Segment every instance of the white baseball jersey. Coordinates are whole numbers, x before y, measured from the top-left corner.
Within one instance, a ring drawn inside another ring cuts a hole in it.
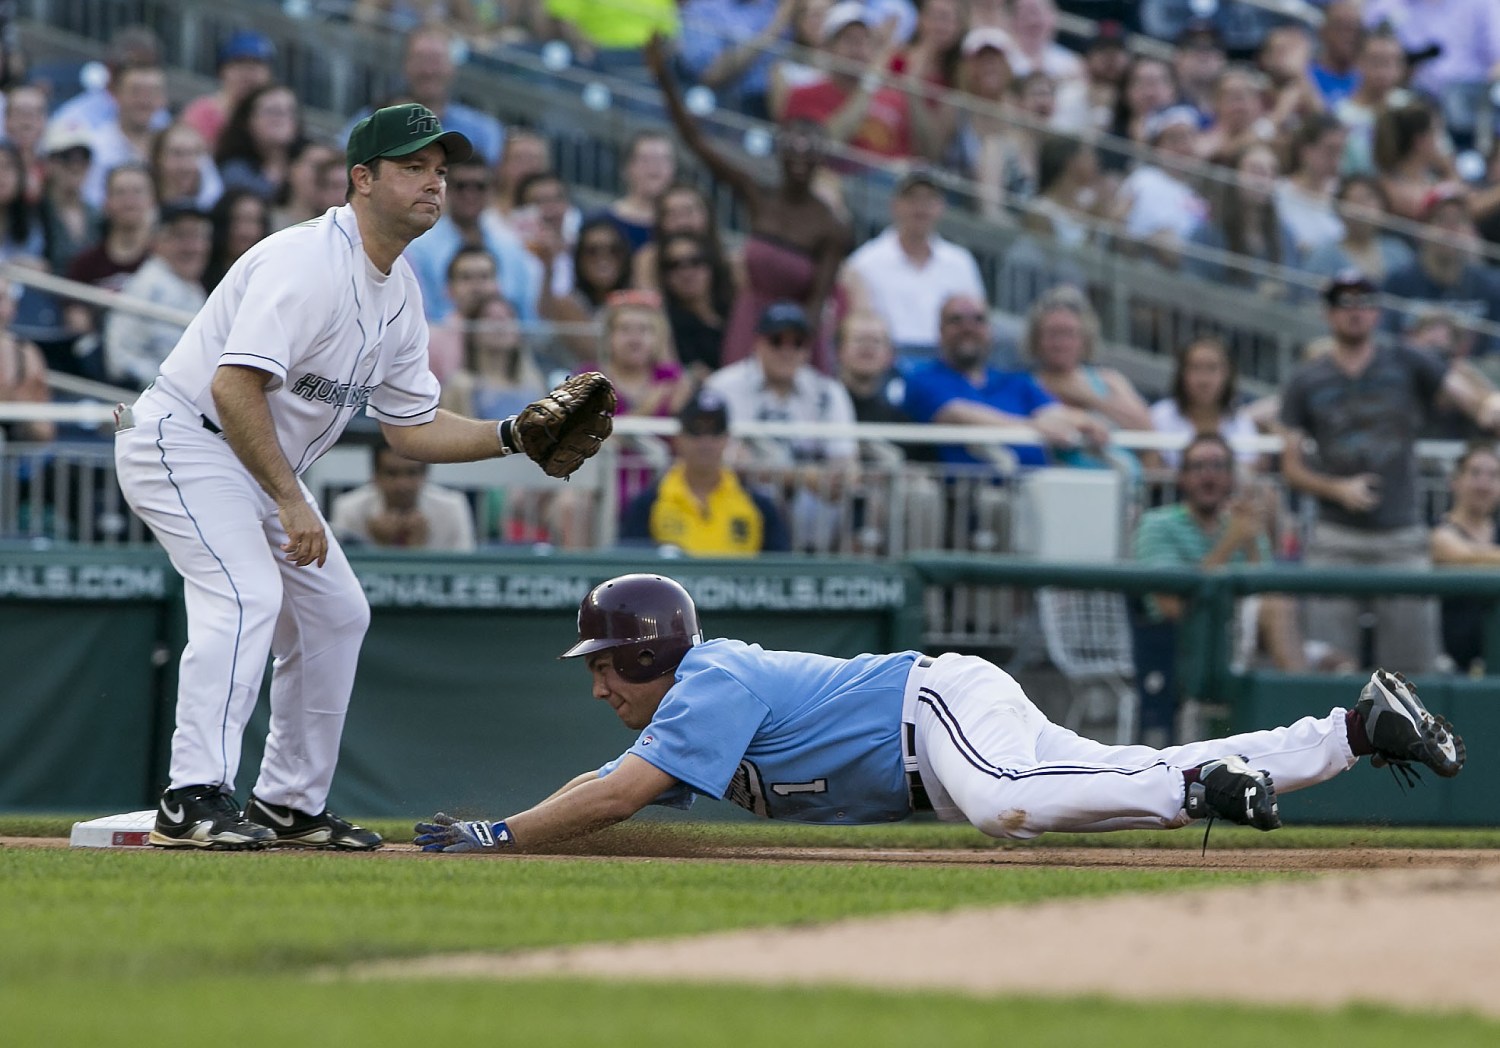
[[[144,397],[153,401],[158,392],[189,405],[216,425],[220,424],[209,387],[220,364],[242,364],[274,375],[266,391],[278,439],[289,462],[299,475],[337,440],[353,415],[361,409],[382,422],[398,425],[424,424],[435,416],[440,390],[428,367],[426,323],[417,278],[403,256],[397,259],[389,275],[380,273],[366,255],[352,208],[345,204],[259,242],[234,264],[163,364],[159,380]]]
[[[135,404],[134,424],[116,435],[117,472],[125,499],[154,532],[185,581],[189,640],[181,661],[176,726],[172,741],[170,787],[220,783],[233,790],[240,761],[242,736],[255,705],[269,654],[277,658],[271,685],[271,727],[254,793],[260,800],[316,814],[325,808],[369,611],[359,581],[331,533],[326,564],[295,567],[279,551],[287,537],[276,505],[214,429],[220,426],[210,386],[220,364],[242,364],[269,372],[267,399],[279,445],[298,474],[335,442],[358,409],[396,426],[422,424],[435,417],[440,388],[427,367],[427,325],[416,278],[403,257],[384,275],[368,261],[352,208],[342,206],[260,242],[232,267],[163,363],[160,376]]]

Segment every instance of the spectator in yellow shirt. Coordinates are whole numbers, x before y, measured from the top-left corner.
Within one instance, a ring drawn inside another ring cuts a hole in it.
[[[655,34],[675,39],[681,32],[676,0],[546,0],[543,8],[551,35],[568,43],[579,63],[592,66],[602,72],[646,77],[642,50]]]
[[[619,533],[623,542],[676,546],[690,556],[753,556],[761,552],[787,551],[791,546],[784,519],[772,499],[747,489],[723,462],[728,439],[728,409],[722,397],[712,390],[702,390],[679,411],[680,432],[675,441],[676,458],[671,467],[628,505]]]

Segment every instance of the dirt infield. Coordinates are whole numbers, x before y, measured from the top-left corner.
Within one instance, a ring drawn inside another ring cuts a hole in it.
[[[1190,849],[1029,847],[924,851],[889,849],[707,846],[649,832],[613,837],[559,856],[426,856],[408,844],[393,844],[376,853],[346,855],[348,861],[555,862],[587,855],[634,861],[683,859],[730,863],[743,862],[1252,870],[1316,873],[1321,876],[1238,887],[1063,901],[980,910],[858,919],[817,926],[734,932],[680,939],[497,954],[467,954],[387,961],[322,973],[330,979],[374,979],[426,977],[509,978],[546,975],[948,990],[977,994],[1101,995],[1138,1000],[1198,1000],[1293,1004],[1330,1009],[1358,1001],[1422,1010],[1462,1010],[1500,1018],[1494,979],[1500,958],[1500,851],[1375,848],[1287,849]],[[0,838],[0,848],[66,848],[65,839]],[[1392,956],[1400,960],[1400,980],[1381,978]],[[288,851],[289,862],[312,853]]]
[[[1074,868],[1265,870],[1287,872],[1398,869],[1475,869],[1500,865],[1500,850],[1470,849],[1416,849],[1359,847],[1311,849],[1216,848],[1211,838],[1206,855],[1189,848],[1145,848],[1024,846],[972,849],[899,849],[738,846],[704,844],[668,830],[656,832],[645,826],[628,833],[617,833],[542,854],[498,857],[484,855],[428,856],[409,843],[389,843],[373,853],[342,853],[341,857],[354,860],[406,858],[422,861],[550,861],[583,857],[650,860],[677,859],[729,862],[844,863],[866,862],[907,865],[981,865]],[[69,847],[65,838],[0,837],[0,847],[57,849]],[[324,853],[283,848],[274,854],[294,857]],[[151,849],[133,849],[167,855],[173,853]]]
[[[1418,1010],[1467,1011],[1500,1018],[1493,973],[1500,969],[1500,864],[1495,858],[1453,866],[1429,866],[1427,853],[1359,855],[1361,873],[1332,873],[1314,880],[1158,895],[1140,895],[949,913],[850,920],[820,926],[735,932],[682,939],[535,951],[512,955],[468,954],[376,963],[332,974],[339,978],[507,978],[557,975],[725,983],[844,985],[902,990],[926,989],[988,994],[1097,995],[1137,1000],[1204,1000],[1335,1008],[1358,1002]],[[1319,855],[1320,865],[1298,863],[1292,853],[1245,852],[1233,855],[1234,866],[1348,870],[1331,856]],[[1155,866],[1172,853],[1146,852],[1142,856]],[[1390,979],[1388,959],[1399,959],[1400,978]]]

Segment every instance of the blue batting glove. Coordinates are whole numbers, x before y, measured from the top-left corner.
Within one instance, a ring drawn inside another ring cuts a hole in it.
[[[421,847],[423,851],[457,853],[480,851],[499,851],[514,848],[514,839],[505,822],[471,821],[457,820],[440,811],[433,817],[433,821],[416,823],[413,843]]]

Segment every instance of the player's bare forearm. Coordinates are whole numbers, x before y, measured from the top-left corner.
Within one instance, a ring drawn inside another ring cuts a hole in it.
[[[540,804],[505,820],[520,850],[529,850],[582,836],[629,819],[677,781],[638,756],[627,755],[608,776],[576,779]]]
[[[211,392],[219,417],[220,426],[232,450],[263,489],[280,505],[305,501],[296,476],[278,441],[265,389],[272,376],[258,369],[235,365],[221,365],[216,370],[211,385]]]
[[[475,461],[499,456],[503,451],[494,421],[469,419],[440,408],[432,421],[414,426],[397,426],[382,422],[381,428],[386,440],[398,455],[412,460],[431,463]]]
[[[599,777],[597,769],[576,776],[553,793],[543,800],[543,804],[556,798],[587,782],[595,781]]]

